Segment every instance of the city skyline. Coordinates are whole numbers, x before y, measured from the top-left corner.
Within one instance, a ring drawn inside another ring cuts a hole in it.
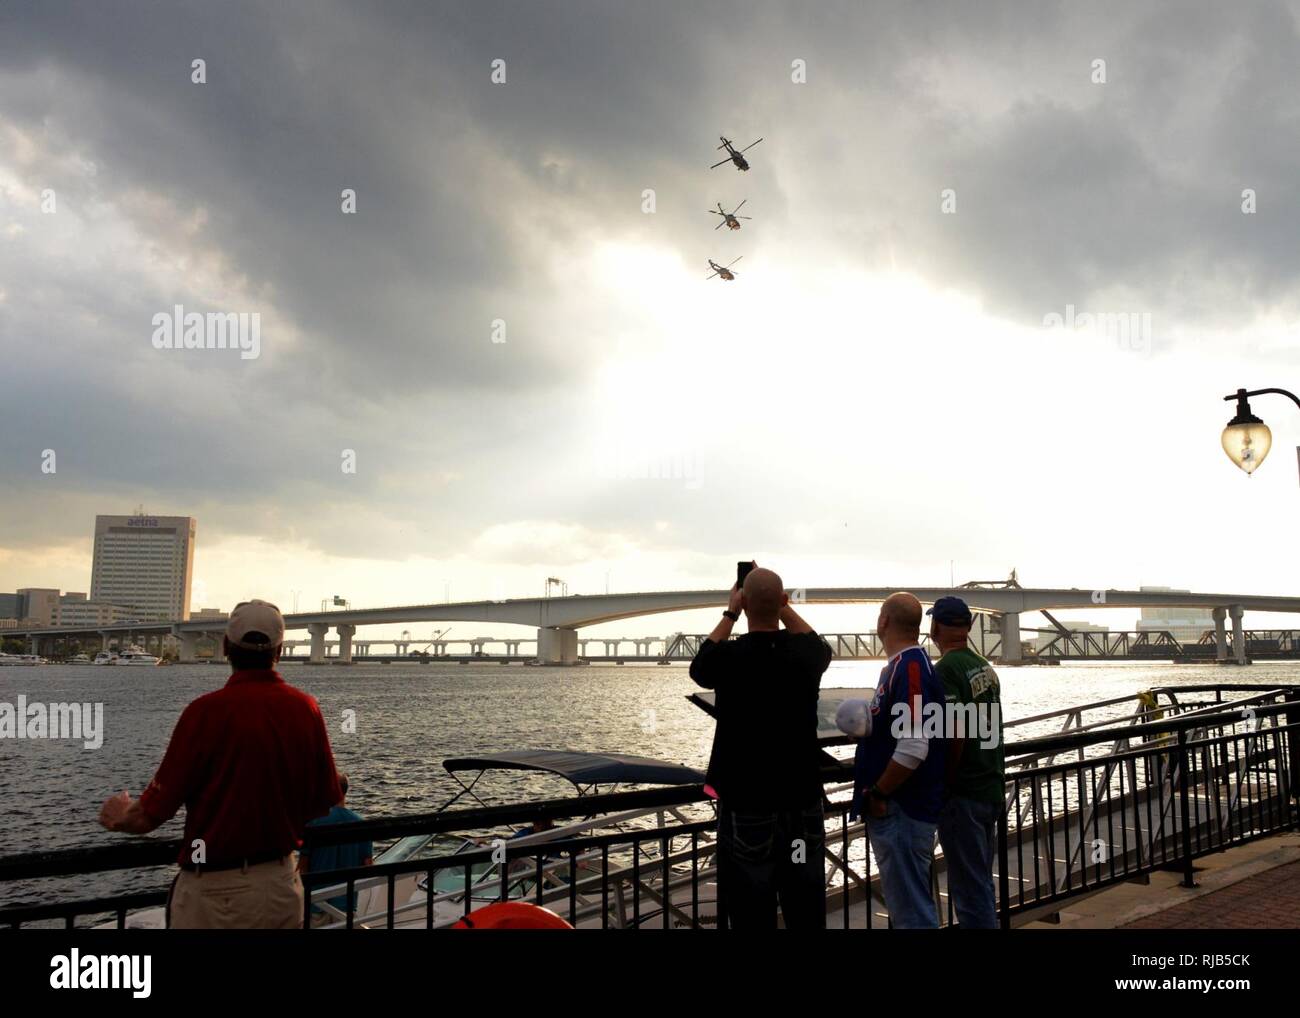
[[[118,588],[124,590],[143,576],[141,561],[118,561],[131,556],[147,526],[150,537],[160,528],[170,531],[186,530],[186,538],[181,543],[183,594],[176,595],[189,605],[197,521],[192,517],[166,517],[148,513],[142,504],[131,515],[96,515],[91,595],[69,591],[60,595],[61,588],[19,588],[18,597],[42,596],[59,616],[56,623],[42,617],[44,624],[67,626],[108,624],[126,620],[150,621],[222,617],[222,607],[205,605],[171,615],[152,613],[142,607],[148,597],[128,594],[115,598],[103,594],[103,581],[93,579],[101,558],[101,542],[112,533],[136,539],[133,545],[113,549],[113,567],[124,574]],[[1149,608],[1098,608],[1095,612],[1059,609],[1052,614],[1056,622],[1089,631],[1170,631],[1177,639],[1193,642],[1214,625],[1209,609]],[[656,636],[703,627],[712,611],[690,609],[587,626],[582,633],[594,638],[606,635]],[[872,605],[807,605],[807,614],[824,621],[835,620],[829,629],[867,631],[875,610]],[[379,639],[405,632],[415,645],[440,638],[435,624],[383,623],[362,627],[356,639]],[[1246,628],[1292,628],[1291,617],[1280,613],[1247,611]],[[469,622],[479,636],[521,636],[517,625]],[[336,607],[387,607],[400,603],[354,604],[336,593],[319,599],[319,610],[327,612]],[[1055,623],[1039,612],[1026,612],[1022,617],[1028,627],[1049,635]],[[281,605],[287,614],[317,612],[315,599],[299,606],[297,589]],[[459,601],[503,600],[516,597],[533,598],[535,593],[496,590],[491,597],[462,597]],[[570,593],[566,581],[548,577],[543,586],[544,597]],[[152,594],[159,583],[154,562],[148,561],[144,585]],[[1182,592],[1188,589],[1159,585],[1138,585],[1140,590]],[[450,584],[445,582],[442,602],[435,598],[421,603],[452,602]],[[602,591],[572,591],[577,594],[598,594]],[[605,594],[612,591],[607,575]],[[63,615],[70,608],[75,621]],[[1009,582],[1018,582],[1014,570]],[[430,626],[426,635],[419,625]]]

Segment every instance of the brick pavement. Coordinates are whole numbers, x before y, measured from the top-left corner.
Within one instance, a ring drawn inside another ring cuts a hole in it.
[[[1273,868],[1233,883],[1223,888],[1141,918],[1120,928],[1133,929],[1300,929],[1300,861]]]

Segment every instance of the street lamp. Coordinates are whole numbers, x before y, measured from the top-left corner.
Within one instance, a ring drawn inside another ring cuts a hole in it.
[[[1221,441],[1225,452],[1233,463],[1249,475],[1262,463],[1270,450],[1272,440],[1271,431],[1263,421],[1251,413],[1248,398],[1257,395],[1274,393],[1287,396],[1300,406],[1300,397],[1286,390],[1278,388],[1267,388],[1256,390],[1237,389],[1237,393],[1223,397],[1225,401],[1237,400],[1237,412],[1224,428]]]

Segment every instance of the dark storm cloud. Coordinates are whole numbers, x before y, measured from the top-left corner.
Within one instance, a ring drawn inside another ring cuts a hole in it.
[[[275,311],[298,346],[270,337],[261,363],[163,361],[147,345],[149,317],[176,297],[138,265],[115,263],[110,243],[98,263],[31,262],[0,247],[0,334],[10,366],[0,457],[14,509],[44,505],[33,449],[63,449],[61,484],[126,499],[155,488],[182,506],[211,499],[216,526],[249,526],[232,504],[290,499],[339,507],[379,503],[431,553],[455,546],[460,534],[522,513],[516,480],[578,437],[564,410],[566,394],[602,362],[625,323],[596,305],[576,319],[568,265],[600,240],[631,239],[668,247],[694,265],[713,252],[699,236],[703,210],[736,194],[761,207],[773,237],[807,237],[827,259],[913,268],[935,284],[978,294],[991,313],[1031,324],[1068,303],[1127,300],[1120,308],[1235,321],[1293,300],[1297,278],[1297,41],[1287,6],[1010,4],[483,4],[83,4],[0,7],[0,118],[38,143],[27,185],[55,187],[81,213],[109,206],[155,244],[160,263],[220,254],[219,276]],[[527,486],[529,514],[632,529],[682,506],[678,494],[621,487],[594,498],[541,481]],[[764,175],[707,170],[717,133],[764,138]],[[6,535],[15,543],[85,530],[84,505],[71,500]],[[343,488],[336,484],[340,449],[356,448],[366,468]],[[375,552],[331,525],[331,550]],[[1259,189],[1260,215],[1240,215],[1241,188]],[[957,189],[958,215],[939,215],[939,189]],[[339,214],[341,188],[357,188],[359,215]],[[790,59],[808,60],[809,84],[791,87]],[[640,214],[641,188],[658,190],[660,214]],[[509,323],[508,348],[488,342],[493,318]],[[1092,85],[1088,62],[1107,59],[1109,83]],[[193,58],[207,60],[208,84],[189,84]],[[489,62],[507,60],[508,84],[492,85]],[[431,499],[420,480],[453,476]],[[253,518],[270,533],[280,526],[270,512]],[[81,173],[70,152],[95,164]]]

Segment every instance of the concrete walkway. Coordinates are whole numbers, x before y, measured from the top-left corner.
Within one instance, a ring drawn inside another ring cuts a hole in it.
[[[1196,860],[1196,888],[1187,889],[1180,886],[1181,874],[1163,871],[1150,874],[1149,883],[1126,882],[1084,899],[1064,903],[1059,914],[1059,922],[1037,921],[1025,924],[1024,929],[1081,928],[1103,929],[1124,928],[1182,929],[1300,928],[1300,832],[1287,832]]]

